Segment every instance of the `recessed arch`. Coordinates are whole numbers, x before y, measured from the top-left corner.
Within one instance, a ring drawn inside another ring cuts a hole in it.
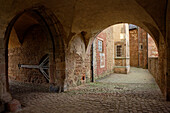
[[[26,10],[20,13],[13,18],[9,24],[6,30],[4,39],[5,43],[5,71],[6,77],[7,89],[9,92],[8,73],[8,47],[9,39],[12,29],[14,29],[14,28],[16,24],[16,28],[20,28],[17,26],[21,26],[24,27],[16,30],[21,31],[19,35],[19,33],[17,34],[19,37],[23,37],[22,41],[20,38],[20,42],[21,44],[24,39],[24,37],[26,33],[25,31],[31,29],[29,28],[36,26],[38,23],[44,32],[45,34],[45,36],[49,39],[47,40],[51,40],[49,44],[51,46],[49,49],[50,54],[49,55],[50,59],[49,69],[50,67],[53,69],[51,69],[49,74],[50,78],[50,83],[56,83],[59,87],[63,88],[64,84],[65,74],[65,67],[64,65],[62,69],[57,70],[56,67],[61,64],[61,61],[65,66],[65,60],[64,43],[63,39],[64,35],[64,31],[62,26],[58,19],[55,16],[51,11],[47,9],[43,6],[38,6],[40,7],[35,7],[30,9],[26,9]],[[57,75],[56,75],[56,71],[59,72],[61,73]],[[30,22],[24,22],[28,20]],[[59,80],[55,80],[59,78]],[[18,23],[18,24],[15,23],[19,22]],[[57,58],[57,62],[56,60]]]

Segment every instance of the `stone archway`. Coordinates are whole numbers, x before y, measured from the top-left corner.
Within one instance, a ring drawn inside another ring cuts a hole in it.
[[[39,61],[44,55],[48,54],[49,58],[49,78],[50,78],[49,82],[53,84],[57,88],[57,92],[61,92],[64,91],[65,68],[65,60],[64,43],[63,39],[64,35],[64,32],[62,26],[59,21],[54,15],[54,14],[44,7],[42,6],[38,6],[38,7],[27,9],[23,12],[20,13],[12,19],[8,26],[6,31],[4,41],[5,39],[5,68],[6,82],[4,86],[6,86],[5,92],[9,92],[9,79],[8,81],[9,68],[8,61],[9,61],[8,57],[9,53],[9,42],[14,44],[10,45],[10,46],[15,48],[15,46],[22,47],[22,46],[27,45],[27,49],[31,43],[29,42],[37,37],[33,37],[39,34],[40,38],[37,40],[37,44],[42,42],[45,44],[42,44],[40,48],[36,48],[40,46],[36,46],[35,47],[36,43],[33,43],[33,44],[35,48],[29,51],[25,52],[25,57],[27,56],[31,58],[26,60],[22,60],[24,61],[28,61],[27,63],[25,62],[25,64],[32,64],[30,63],[37,64],[29,59],[36,57],[34,58],[38,60],[36,62]],[[16,37],[11,40],[10,41],[11,33],[16,32],[12,35],[18,36]],[[37,57],[39,53],[39,50],[43,51],[39,58]],[[42,49],[39,49],[45,45],[47,45],[46,49],[40,50]],[[35,49],[34,53],[36,54],[32,55],[31,54],[33,53],[29,52],[33,50]],[[21,55],[22,57],[22,53],[18,53],[20,54],[16,54],[16,56]],[[23,58],[19,58],[17,63],[22,61],[19,60]],[[30,81],[30,76],[28,76],[28,80],[25,81]],[[9,94],[9,98],[7,102],[11,100],[10,96]],[[18,64],[17,65],[15,61],[15,68],[16,68]],[[27,44],[23,41],[25,41],[30,43]],[[35,34],[30,36],[29,37],[29,34]],[[18,51],[22,52],[22,49]],[[12,58],[10,61],[14,61]],[[10,71],[14,73],[14,70]],[[35,33],[38,32],[41,31],[40,33]],[[41,37],[42,33],[44,35]],[[32,72],[30,73],[36,73],[34,72],[36,71]],[[30,41],[31,36],[32,38]],[[35,81],[35,78],[31,78],[34,79]],[[20,80],[23,81],[25,80]]]
[[[155,43],[158,49],[159,55],[158,59],[158,63],[157,74],[155,78],[164,96],[168,95],[167,94],[167,91],[166,86],[167,88],[166,81],[166,61],[165,57],[166,53],[166,43],[164,39],[164,36],[162,34],[157,28],[150,24],[143,22],[145,23],[136,23],[132,21],[123,21],[123,19],[118,21],[122,21],[117,23],[126,23],[126,22],[134,24],[141,27],[142,28],[152,36]],[[89,51],[90,51],[92,43],[93,43],[93,41],[98,34],[102,31],[104,30],[102,29],[97,32],[93,33],[91,32],[86,34],[85,38],[88,37],[89,39],[88,41],[86,40],[83,42],[87,44],[86,53],[87,55]],[[116,22],[115,24],[117,24]]]

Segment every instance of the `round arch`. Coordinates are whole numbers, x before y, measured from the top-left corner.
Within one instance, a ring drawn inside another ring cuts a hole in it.
[[[86,52],[89,52],[92,44],[97,35],[99,34],[104,30],[110,27],[111,26],[118,24],[124,23],[133,24],[138,26],[145,30],[145,31],[151,35],[158,49],[159,49],[159,39],[161,35],[159,31],[153,26],[151,25],[153,27],[148,28],[148,27],[142,24],[143,25],[141,25],[137,23],[124,21],[122,22],[115,22],[114,24],[110,25],[109,25],[106,27],[104,27],[96,32],[92,34],[92,35],[87,46]]]

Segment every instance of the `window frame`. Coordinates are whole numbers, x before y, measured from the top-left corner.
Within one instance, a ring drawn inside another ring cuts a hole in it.
[[[103,40],[98,39],[98,51],[102,53],[103,51]]]
[[[116,45],[116,57],[123,57],[122,56],[122,45]],[[120,51],[118,51],[118,48],[119,47],[121,48],[119,49]],[[119,52],[120,55],[118,56],[118,52]]]

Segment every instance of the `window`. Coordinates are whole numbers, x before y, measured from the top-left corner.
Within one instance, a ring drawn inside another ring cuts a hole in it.
[[[102,52],[103,48],[102,49],[103,43],[103,41],[99,40],[98,41],[98,51],[101,52]]]
[[[104,53],[100,53],[100,68],[104,68],[105,66],[105,54]]]
[[[121,27],[121,33],[125,33],[125,28],[123,27]]]
[[[141,50],[143,49],[143,45],[141,43],[139,46],[140,51]]]
[[[117,52],[116,56],[119,57],[123,56],[122,55],[122,46],[121,45],[117,45]]]

